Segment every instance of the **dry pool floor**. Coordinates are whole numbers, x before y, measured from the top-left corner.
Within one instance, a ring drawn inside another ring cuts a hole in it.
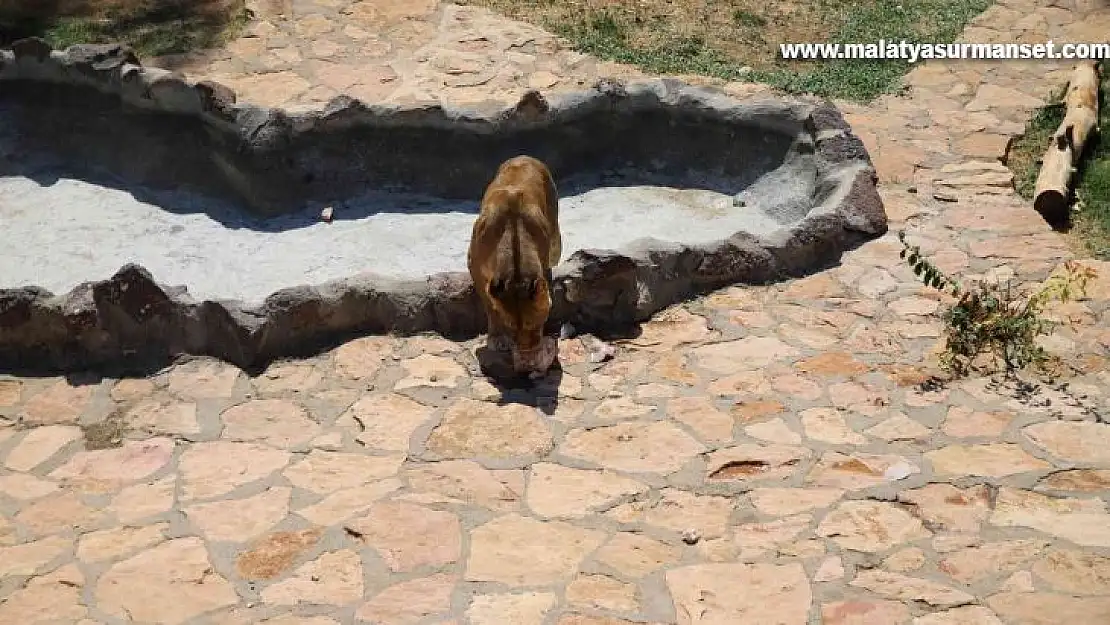
[[[439,272],[466,271],[466,251],[478,203],[373,191],[334,207],[334,219],[330,224],[320,220],[320,206],[269,219],[251,217],[225,202],[178,191],[145,191],[136,194],[64,176],[49,181],[14,175],[0,177],[0,266],[5,267],[4,288],[38,285],[60,295],[82,282],[107,278],[126,263],[139,263],[163,284],[184,286],[198,299],[239,299],[254,304],[278,289],[305,284],[316,284],[365,272],[398,279],[420,279]],[[705,189],[679,189],[654,185],[600,186],[564,194],[560,201],[560,221],[563,232],[563,260],[577,249],[620,249],[644,237],[695,245],[723,239],[740,230],[762,237],[785,225],[774,215],[805,191],[785,195],[782,167],[745,189],[746,203],[734,202],[731,195]]]

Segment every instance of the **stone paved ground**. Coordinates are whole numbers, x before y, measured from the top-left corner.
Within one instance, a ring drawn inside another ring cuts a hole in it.
[[[243,37],[224,49],[199,54],[160,59],[161,63],[194,78],[210,78],[233,88],[243,100],[290,109],[318,108],[341,92],[368,102],[394,102],[515,103],[526,90],[583,89],[600,78],[643,75],[633,68],[604,62],[576,52],[550,33],[477,7],[442,4],[435,0],[250,0],[248,4],[258,17]],[[734,85],[744,92],[763,89],[752,85]]]
[[[1041,62],[927,64],[910,74],[908,95],[845,110],[877,160],[893,233],[851,253],[832,271],[769,288],[733,288],[660,315],[606,365],[589,364],[578,340],[562,341],[565,374],[530,397],[501,395],[473,371],[472,347],[433,338],[360,338],[317,358],[280,364],[254,379],[219,361],[193,360],[146,379],[0,379],[0,623],[381,623],[617,625],[640,622],[692,625],[1038,625],[1110,623],[1110,426],[1097,421],[1110,413],[1110,266],[1103,264],[1086,300],[1060,307],[1055,315],[1073,323],[1047,342],[1077,370],[1062,383],[1033,389],[979,378],[921,391],[922,367],[937,346],[939,300],[897,265],[896,229],[904,227],[947,270],[1041,280],[1071,252],[1012,191],[998,158],[1027,115],[1065,75]],[[346,89],[373,99],[435,96],[462,99],[593,80],[607,66],[566,52],[549,35],[477,11],[417,3],[319,1],[293,5],[292,20],[264,22],[206,70],[267,103],[309,102]],[[1011,0],[997,5],[970,27],[963,40],[1096,41],[1110,30],[1110,8],[1099,2]],[[308,60],[311,55],[344,60],[394,58],[395,77]],[[107,444],[121,423],[129,428],[121,447]]]

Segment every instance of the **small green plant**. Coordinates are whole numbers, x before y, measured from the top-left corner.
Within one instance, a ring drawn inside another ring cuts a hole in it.
[[[965,286],[943,273],[924,257],[919,247],[910,245],[906,240],[904,231],[898,234],[903,248],[900,255],[924,285],[949,294],[957,301],[941,314],[945,329],[945,349],[940,358],[941,367],[955,376],[962,377],[972,372],[981,356],[990,355],[996,365],[1000,362],[1008,373],[1030,365],[1044,369],[1053,359],[1037,342],[1038,337],[1050,334],[1056,325],[1044,317],[1045,307],[1052,301],[1066,302],[1085,296],[1087,283],[1096,275],[1093,269],[1071,261],[1065,263],[1063,272],[1055,274],[1031,294],[1014,287],[1010,281],[977,281]]]

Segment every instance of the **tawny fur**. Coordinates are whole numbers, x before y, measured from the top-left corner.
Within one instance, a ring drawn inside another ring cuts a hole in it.
[[[468,253],[468,268],[487,317],[488,327],[487,345],[491,349],[501,351],[512,349],[517,370],[541,370],[550,366],[549,347],[544,344],[543,330],[550,312],[550,270],[559,262],[561,255],[561,234],[558,222],[558,195],[551,173],[543,162],[528,156],[518,156],[504,162],[487,188],[481,202],[479,215],[474,225]]]

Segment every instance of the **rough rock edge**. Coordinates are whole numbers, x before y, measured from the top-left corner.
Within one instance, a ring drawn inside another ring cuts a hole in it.
[[[184,288],[159,285],[144,268],[129,263],[108,280],[84,283],[61,297],[37,286],[0,290],[0,370],[74,371],[97,366],[168,360],[181,355],[208,355],[254,371],[278,358],[310,354],[355,334],[438,332],[450,338],[466,339],[484,331],[484,319],[468,275],[463,272],[436,274],[422,281],[399,281],[367,274],[317,285],[280,289],[254,308],[237,301],[194,301]],[[568,320],[587,332],[621,328],[646,319],[667,306],[730,284],[758,284],[804,274],[836,261],[844,251],[887,232],[887,217],[876,187],[877,178],[866,149],[831,101],[815,105],[799,103],[798,113],[813,139],[819,165],[818,203],[806,217],[792,227],[764,239],[742,232],[710,245],[690,246],[643,238],[623,250],[577,250],[554,271],[552,325]],[[295,115],[238,102],[229,88],[207,81],[192,84],[170,71],[142,67],[132,51],[123,45],[80,45],[56,52],[41,40],[28,38],[0,52],[0,81],[19,80],[91,86],[149,110],[201,117],[207,123],[250,140],[275,131],[274,119],[285,133],[298,132],[319,123],[439,126],[463,126],[494,133],[508,126],[566,122],[582,111],[623,99],[638,107],[690,108],[725,121],[738,102],[717,89],[691,86],[669,78],[626,84],[604,79],[585,94],[569,94],[549,102],[536,92],[528,92],[518,105],[491,113],[435,106],[364,105],[341,95],[319,112]]]

